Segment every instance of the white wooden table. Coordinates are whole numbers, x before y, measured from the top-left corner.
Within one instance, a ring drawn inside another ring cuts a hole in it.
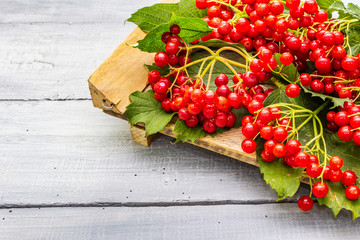
[[[360,220],[352,221],[350,212],[343,211],[336,220],[328,208],[316,205],[310,213],[304,213],[298,210],[296,198],[309,191],[307,186],[302,186],[298,195],[286,201],[275,203],[276,193],[265,184],[257,168],[187,144],[171,145],[169,137],[159,136],[148,149],[138,145],[131,140],[127,122],[108,116],[92,106],[86,79],[100,65],[134,28],[132,24],[122,24],[138,8],[157,2],[153,0],[126,1],[122,0],[0,0],[0,218],[0,239],[210,239],[344,239],[348,237],[356,238],[360,232]]]

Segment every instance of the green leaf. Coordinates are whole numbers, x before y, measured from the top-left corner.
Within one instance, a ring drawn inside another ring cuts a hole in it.
[[[348,48],[348,54],[355,56],[360,53],[360,27],[358,26],[354,26],[350,28],[346,31],[349,39],[349,43],[351,51]]]
[[[278,159],[271,163],[266,162],[261,159],[261,154],[264,149],[264,140],[257,140],[258,145],[257,156],[260,167],[260,171],[264,174],[264,179],[272,188],[276,190],[279,196],[278,201],[288,197],[292,197],[298,190],[302,176],[303,168],[293,168],[284,164],[282,160]],[[279,88],[272,92],[264,102],[264,106],[267,106],[278,103],[288,103],[306,107],[309,109],[314,110],[323,102],[312,101],[303,91],[298,98],[289,98],[285,92],[285,86],[280,86]],[[303,127],[299,132],[299,140],[303,145],[314,137],[312,123],[311,121]],[[307,119],[305,118],[298,118],[294,127],[298,126]]]
[[[337,1],[340,1],[338,0],[317,0],[318,6],[321,8],[319,9],[328,10],[329,7]]]
[[[130,18],[126,21],[132,22],[139,26],[142,31],[147,32],[151,31],[154,28],[161,24],[169,22],[171,18],[173,12],[177,12],[178,8],[178,4],[172,4],[160,3],[149,7],[145,7],[132,14]]]
[[[168,67],[161,67],[157,66],[154,62],[154,64],[150,65],[145,64],[145,67],[150,71],[148,72],[155,70],[160,72],[161,76],[165,76],[166,75],[170,72]]]
[[[178,119],[176,122],[173,132],[178,135],[177,136],[175,143],[182,141],[183,142],[190,141],[193,143],[199,138],[201,138],[207,135],[202,126],[198,126],[194,128],[191,128],[186,125],[185,121]]]
[[[207,12],[206,10],[199,10],[195,4],[195,0],[182,0],[178,3],[163,3],[157,4],[139,9],[138,11],[132,14],[132,16],[126,21],[132,22],[139,26],[141,30],[145,32],[149,32],[153,29],[162,24],[169,22],[171,18],[173,13],[176,13],[176,15],[181,17],[196,18],[201,18],[205,16]]]
[[[311,94],[312,97],[316,97],[320,98],[325,101],[325,100],[330,99],[333,103],[335,108],[336,107],[342,107],[346,101],[351,101],[350,99],[346,98],[347,99],[338,98],[323,94],[314,92],[308,89],[300,84],[300,85],[305,92]]]
[[[160,103],[155,100],[154,96],[154,92],[150,91],[144,92],[136,91],[129,96],[132,102],[131,104],[127,106],[125,113],[131,125],[134,125],[141,122],[145,124],[145,130],[147,135],[151,135],[156,133],[162,131],[165,127],[171,120],[176,113],[168,113],[163,110]]]
[[[274,72],[273,75],[278,79],[282,81],[284,81],[284,77],[285,78],[291,82],[296,82],[299,78],[299,73],[297,69],[293,63],[287,66],[284,66],[283,65],[280,60],[280,58],[281,54],[278,53],[274,55],[275,60],[276,59],[278,68],[277,66],[276,72],[277,71],[279,71],[281,66],[283,66],[281,72],[279,73]]]
[[[206,22],[202,19],[198,18],[190,18],[180,17],[173,14],[169,22],[167,23],[161,24],[155,28],[150,31],[143,40],[138,41],[138,48],[145,52],[160,52],[164,51],[165,45],[162,41],[161,37],[163,33],[168,31],[173,24],[177,24],[181,27],[181,31],[179,35],[187,44],[211,33],[212,29],[210,29]]]
[[[335,11],[339,13],[340,17],[340,18],[344,18],[344,17],[360,19],[360,7],[352,3],[349,3],[346,8],[344,4],[344,3],[340,1],[337,1],[333,3],[328,9],[330,12],[334,12]]]
[[[336,183],[328,182],[327,183],[329,187],[329,191],[328,195],[324,198],[318,198],[318,201],[320,205],[325,205],[329,207],[332,211],[333,212],[335,217],[336,217],[341,210],[342,209],[346,209],[351,211],[353,216],[353,219],[360,217],[360,199],[353,201],[348,199],[345,195],[345,189],[344,185],[340,182]]]
[[[263,150],[263,147],[257,150],[258,161],[260,165],[260,170],[264,175],[265,181],[271,185],[271,187],[277,191],[280,199],[293,196],[299,186],[302,175],[303,168],[292,168],[285,166],[283,162],[278,159],[272,163],[268,163],[262,160],[260,155]],[[339,139],[336,133],[332,133],[326,130],[326,115],[329,109],[327,108],[317,115],[323,120],[322,124],[325,130],[324,137],[326,144],[326,152],[331,156],[341,156],[344,162],[343,170],[352,170],[358,175],[360,174],[359,147],[352,142],[344,142]],[[360,217],[360,200],[354,201],[348,200],[345,195],[345,187],[340,183],[329,183],[329,195],[322,199],[318,199],[319,203],[328,206],[333,212],[335,216],[339,213],[341,209],[347,209],[353,212],[353,219]],[[264,107],[274,103],[278,103],[282,102],[295,104],[314,111],[324,102],[319,98],[311,98],[308,93],[302,92],[299,97],[292,99],[288,98],[285,93],[285,86],[281,86],[271,94],[264,102]],[[311,121],[299,131],[299,141],[304,145],[314,137],[314,130]],[[298,118],[295,125],[297,126],[307,118]],[[258,146],[263,146],[264,141],[258,140]],[[323,162],[323,157],[320,157],[320,162]]]
[[[181,0],[178,4],[178,8],[176,14],[183,17],[201,18],[207,15],[207,9],[203,10],[201,10],[196,7],[195,0]]]
[[[288,197],[292,197],[297,191],[300,185],[301,178],[303,170],[303,168],[293,168],[284,164],[282,160],[278,159],[271,163],[265,162],[259,156],[258,161],[260,166],[260,170],[264,175],[264,179],[267,184],[270,184],[271,188],[277,191],[278,195],[277,201],[282,200]]]

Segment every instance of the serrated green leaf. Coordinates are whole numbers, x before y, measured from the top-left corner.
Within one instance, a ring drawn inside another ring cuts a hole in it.
[[[348,18],[353,18],[360,19],[360,7],[352,3],[349,3],[346,8],[344,4],[344,3],[340,1],[337,1],[333,3],[328,9],[330,12],[334,12],[334,11],[338,12],[341,18],[347,17]]]
[[[299,75],[300,75],[297,69],[293,63],[287,66],[283,66],[281,62],[280,59],[281,54],[277,53],[278,54],[274,54],[274,58],[276,59],[277,63],[277,68],[273,74],[278,80],[284,81],[284,77],[285,78],[291,82],[295,82],[299,79]],[[281,69],[281,71],[280,73],[276,73],[280,71],[280,67]],[[281,68],[282,65],[283,67]]]
[[[173,131],[177,136],[175,143],[182,141],[183,142],[190,141],[193,143],[199,138],[201,138],[207,135],[202,126],[198,126],[193,128],[188,127],[184,121],[180,119],[179,118],[176,122],[175,126]]]
[[[127,106],[125,113],[131,125],[134,125],[141,122],[145,124],[145,130],[147,135],[151,135],[162,131],[165,127],[171,120],[176,113],[168,113],[163,110],[160,103],[155,100],[154,96],[154,92],[150,91],[144,92],[136,91],[129,96],[132,102],[131,104]]]
[[[354,26],[350,28],[346,31],[347,33],[347,37],[349,38],[349,42],[350,48],[348,48],[348,54],[351,55],[355,56],[360,53],[360,27],[358,26]]]
[[[329,207],[332,211],[333,212],[335,217],[337,216],[339,212],[343,209],[346,209],[351,211],[353,216],[353,219],[360,217],[360,199],[353,201],[348,199],[345,195],[345,189],[344,185],[340,182],[337,183],[327,182],[328,188],[329,186],[329,191],[328,195],[324,198],[318,198],[318,201],[320,205],[325,205]]]
[[[318,6],[321,8],[319,9],[328,10],[329,7],[337,1],[340,1],[338,0],[317,0]]]
[[[303,168],[293,168],[284,164],[282,160],[278,159],[271,163],[266,162],[259,158],[258,161],[261,173],[263,173],[265,182],[270,185],[272,189],[276,190],[278,197],[277,201],[282,200],[288,197],[292,197],[297,191],[300,185],[301,178],[303,170]]]
[[[149,65],[145,64],[145,67],[150,71],[148,72],[155,70],[160,72],[161,76],[165,76],[166,75],[170,72],[168,67],[158,67],[155,63],[151,65]]]
[[[350,99],[346,98],[347,99],[338,98],[327,95],[320,93],[318,93],[311,91],[305,87],[300,84],[302,88],[306,93],[311,94],[312,97],[316,97],[320,98],[325,101],[325,100],[330,99],[333,103],[335,108],[336,107],[342,107],[346,101],[351,101]]]
[[[177,15],[185,17],[200,18],[201,18],[207,15],[207,9],[203,10],[201,10],[196,7],[195,0],[181,0],[178,4],[178,9],[176,13]]]
[[[285,165],[282,160],[278,159],[271,163],[266,162],[261,159],[261,154],[264,149],[264,141],[260,139],[256,142],[258,143],[257,156],[260,167],[260,171],[264,174],[264,180],[275,190],[276,190],[279,196],[278,201],[288,197],[292,197],[297,191],[300,185],[303,169],[304,168],[293,168]],[[267,106],[278,103],[288,103],[307,107],[308,109],[315,110],[321,105],[322,101],[313,101],[303,92],[296,98],[289,98],[285,92],[285,86],[280,86],[279,88],[272,92],[264,102],[264,106]],[[311,121],[303,127],[299,132],[299,140],[303,145],[314,137],[313,129]],[[296,121],[295,128],[307,119],[305,118],[297,118]]]
[[[141,30],[145,32],[149,32],[156,27],[162,24],[169,22],[172,16],[172,13],[176,13],[176,15],[180,17],[197,18],[201,18],[205,16],[207,12],[206,10],[199,10],[195,4],[195,0],[182,0],[178,3],[163,3],[157,4],[139,9],[138,11],[132,14],[132,16],[126,21],[132,22],[139,26]]]
[[[151,31],[154,28],[161,24],[169,22],[171,18],[173,12],[177,12],[178,8],[178,4],[160,3],[149,7],[145,7],[140,9],[136,12],[132,14],[130,18],[126,21],[132,22],[139,26],[142,31],[147,32]]]
[[[143,40],[138,41],[138,45],[137,47],[141,50],[145,52],[160,52],[164,51],[165,45],[162,41],[161,37],[163,33],[168,31],[173,24],[177,24],[181,27],[181,31],[179,35],[187,44],[209,34],[212,31],[204,20],[199,18],[190,18],[180,17],[173,14],[169,22],[161,24],[155,28],[150,31]]]

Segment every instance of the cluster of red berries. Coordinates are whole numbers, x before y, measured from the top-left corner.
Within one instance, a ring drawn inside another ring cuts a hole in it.
[[[355,185],[357,180],[357,175],[352,171],[348,170],[343,172],[341,169],[343,165],[343,159],[337,156],[332,157],[329,161],[329,165],[324,168],[319,166],[317,157],[314,156],[313,159],[309,164],[306,169],[307,174],[312,178],[319,177],[323,172],[323,179],[328,180],[332,182],[341,182],[346,187],[345,192],[345,196],[350,200],[357,200],[360,196],[360,189]],[[319,198],[323,198],[327,196],[329,189],[328,185],[324,182],[316,182],[312,188],[312,192],[315,196]],[[313,200],[307,196],[302,196],[298,201],[298,205],[301,210],[305,211],[309,211],[313,206]]]
[[[259,109],[255,118],[251,115],[245,116],[242,120],[243,127],[242,132],[246,138],[241,145],[244,152],[248,153],[252,153],[256,151],[257,145],[253,139],[260,135],[262,139],[266,140],[263,151],[261,154],[262,159],[267,162],[272,162],[281,157],[284,163],[292,167],[297,167],[306,168],[306,172],[310,178],[318,178],[322,174],[323,179],[333,182],[337,182],[341,181],[347,187],[345,193],[347,198],[351,200],[359,199],[360,193],[359,187],[355,186],[357,178],[356,174],[352,171],[346,171],[342,172],[343,161],[338,155],[331,158],[328,166],[322,167],[317,156],[309,154],[302,150],[302,145],[297,139],[291,139],[287,140],[289,136],[289,132],[292,128],[293,124],[288,118],[282,118],[281,108],[277,107]],[[312,189],[314,195],[319,198],[325,197],[328,192],[328,187],[326,183],[320,182],[316,182]],[[298,203],[301,210],[307,211],[311,209],[313,205],[313,200],[309,197],[305,196],[300,198]]]
[[[173,66],[184,66],[187,62],[187,64],[191,62],[191,59],[188,57],[186,57],[186,52],[185,50],[181,50],[181,47],[185,47],[185,45],[183,41],[179,36],[179,34],[181,30],[180,26],[176,24],[175,24],[170,27],[170,31],[168,32],[163,33],[161,38],[162,42],[166,44],[165,48],[165,52],[161,52],[157,53],[154,60],[155,60],[155,64],[160,67],[163,67],[168,65]]]
[[[329,129],[334,132],[337,132],[340,139],[345,142],[353,141],[357,146],[360,146],[360,106],[355,105],[353,102],[345,102],[345,103],[341,110],[337,112],[333,111],[328,112],[327,116],[327,125]]]

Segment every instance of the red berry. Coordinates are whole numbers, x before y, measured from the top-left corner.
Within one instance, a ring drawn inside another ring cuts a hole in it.
[[[177,53],[179,49],[178,45],[177,44],[172,42],[168,42],[165,47],[165,50],[167,54],[172,55],[178,54]]]
[[[248,108],[249,112],[254,115],[256,112],[263,108],[263,104],[260,102],[256,100],[253,100],[249,103]]]
[[[264,150],[261,155],[261,157],[264,161],[268,162],[272,162],[276,160],[276,156],[271,152],[268,152]]]
[[[308,154],[304,152],[299,152],[295,157],[295,161],[297,166],[300,167],[306,167],[308,164],[310,160],[310,158]]]
[[[288,52],[284,52],[286,53],[281,54],[280,58],[280,62],[284,65],[286,66],[290,65],[293,61],[294,59],[292,54]]]
[[[196,0],[196,7],[199,9],[206,9],[208,6],[207,0]]]
[[[320,9],[315,15],[314,18],[315,22],[323,23],[324,22],[328,19],[328,13],[324,10]]]
[[[285,127],[280,126],[276,128],[274,132],[274,139],[278,141],[278,142],[282,142],[283,141],[287,138],[288,134],[288,132],[285,128]]]
[[[301,91],[300,87],[296,84],[292,83],[293,84],[289,84],[286,88],[286,92],[287,96],[291,98],[295,98],[299,96]]]
[[[241,145],[243,151],[247,153],[252,153],[256,151],[256,149],[257,145],[255,141],[251,139],[247,139],[243,140],[243,141]]]
[[[353,185],[352,186],[348,186],[345,191],[345,194],[348,199],[353,200],[357,200],[360,196],[360,190],[357,186]]]
[[[306,73],[304,73],[300,75],[300,79],[301,83],[304,87],[306,87],[310,85],[312,81],[312,79],[310,75]]]
[[[347,125],[346,126],[342,126],[338,131],[338,135],[340,139],[341,140],[345,142],[348,142],[352,140],[353,138],[353,132],[351,127]]]
[[[170,32],[174,35],[178,35],[179,34],[181,30],[179,25],[175,24],[170,27]]]
[[[274,134],[274,130],[272,126],[267,125],[263,127],[260,130],[260,134],[262,138],[268,140],[272,138],[273,138]]]
[[[357,60],[354,58],[349,56],[347,57],[346,57],[342,60],[341,65],[344,70],[348,71],[352,71],[356,70],[359,64]]]
[[[313,185],[312,191],[315,196],[319,198],[323,198],[327,195],[329,190],[328,187],[326,183],[318,182]]]
[[[156,65],[160,67],[164,67],[165,66],[168,64],[168,56],[167,54],[163,52],[160,52],[156,54],[154,60]]]
[[[247,138],[253,138],[257,135],[258,131],[258,130],[257,126],[252,123],[247,123],[247,124],[243,126],[242,130],[242,134]]]
[[[192,115],[190,119],[186,120],[185,122],[188,127],[193,128],[197,126],[199,122],[199,120],[197,116],[193,115]]]
[[[223,85],[227,85],[229,81],[228,77],[226,76],[228,75],[222,74],[221,74],[215,78],[215,85],[219,87],[219,86]]]
[[[287,151],[290,155],[294,155],[300,152],[301,150],[301,144],[298,140],[294,139],[291,139],[287,141],[286,146]]]
[[[329,161],[329,166],[330,164],[331,169],[337,170],[341,168],[343,165],[343,161],[341,157],[337,156],[333,156]]]
[[[316,1],[317,0],[306,0],[304,4],[304,8],[305,12],[311,15],[316,14],[314,13],[318,12],[318,5]]]
[[[346,186],[355,185],[357,179],[357,175],[352,171],[348,170],[343,172],[342,179],[341,178],[342,183]]]
[[[345,111],[340,111],[335,115],[334,120],[337,126],[342,127],[340,126],[344,126],[348,124],[349,124],[350,121],[348,117],[348,113]]]
[[[221,112],[219,112],[215,118],[214,121],[216,126],[219,127],[226,127],[227,123],[227,115],[225,113]]]
[[[218,29],[217,27],[219,33],[222,35],[227,35],[231,32],[232,28],[232,26],[227,21],[223,21],[218,25]]]
[[[306,167],[306,171],[308,175],[312,178],[316,178],[319,177],[322,171],[322,168],[319,167],[317,163],[311,163]]]
[[[160,80],[161,76],[160,72],[155,70],[154,70],[150,72],[148,76],[148,80],[150,84],[155,84]]]
[[[168,98],[164,99],[161,103],[161,107],[162,107],[164,111],[169,112],[173,111],[172,110],[171,107],[171,100]]]
[[[302,196],[298,201],[298,205],[299,209],[303,210],[304,211],[308,211],[312,209],[314,204],[313,200],[310,197],[306,196]]]
[[[341,170],[342,169],[336,169],[338,170],[331,169],[329,173],[329,180],[332,182],[337,182],[341,181],[342,177],[342,173],[343,174]]]
[[[300,4],[300,0],[286,0],[286,6],[290,9],[296,9]]]
[[[203,125],[204,130],[208,133],[210,133],[210,134],[215,132],[217,128],[213,120],[209,120],[209,119],[205,121]]]
[[[276,1],[272,1],[270,4],[270,8],[271,12],[275,15],[279,15],[279,14],[283,13],[284,9],[284,7],[283,3],[280,2],[280,1],[274,0]]]
[[[358,146],[360,146],[360,131],[356,131],[353,135],[353,139],[354,143]]]
[[[273,149],[273,154],[277,157],[284,157],[286,154],[286,148],[283,144],[279,143],[275,145]]]

